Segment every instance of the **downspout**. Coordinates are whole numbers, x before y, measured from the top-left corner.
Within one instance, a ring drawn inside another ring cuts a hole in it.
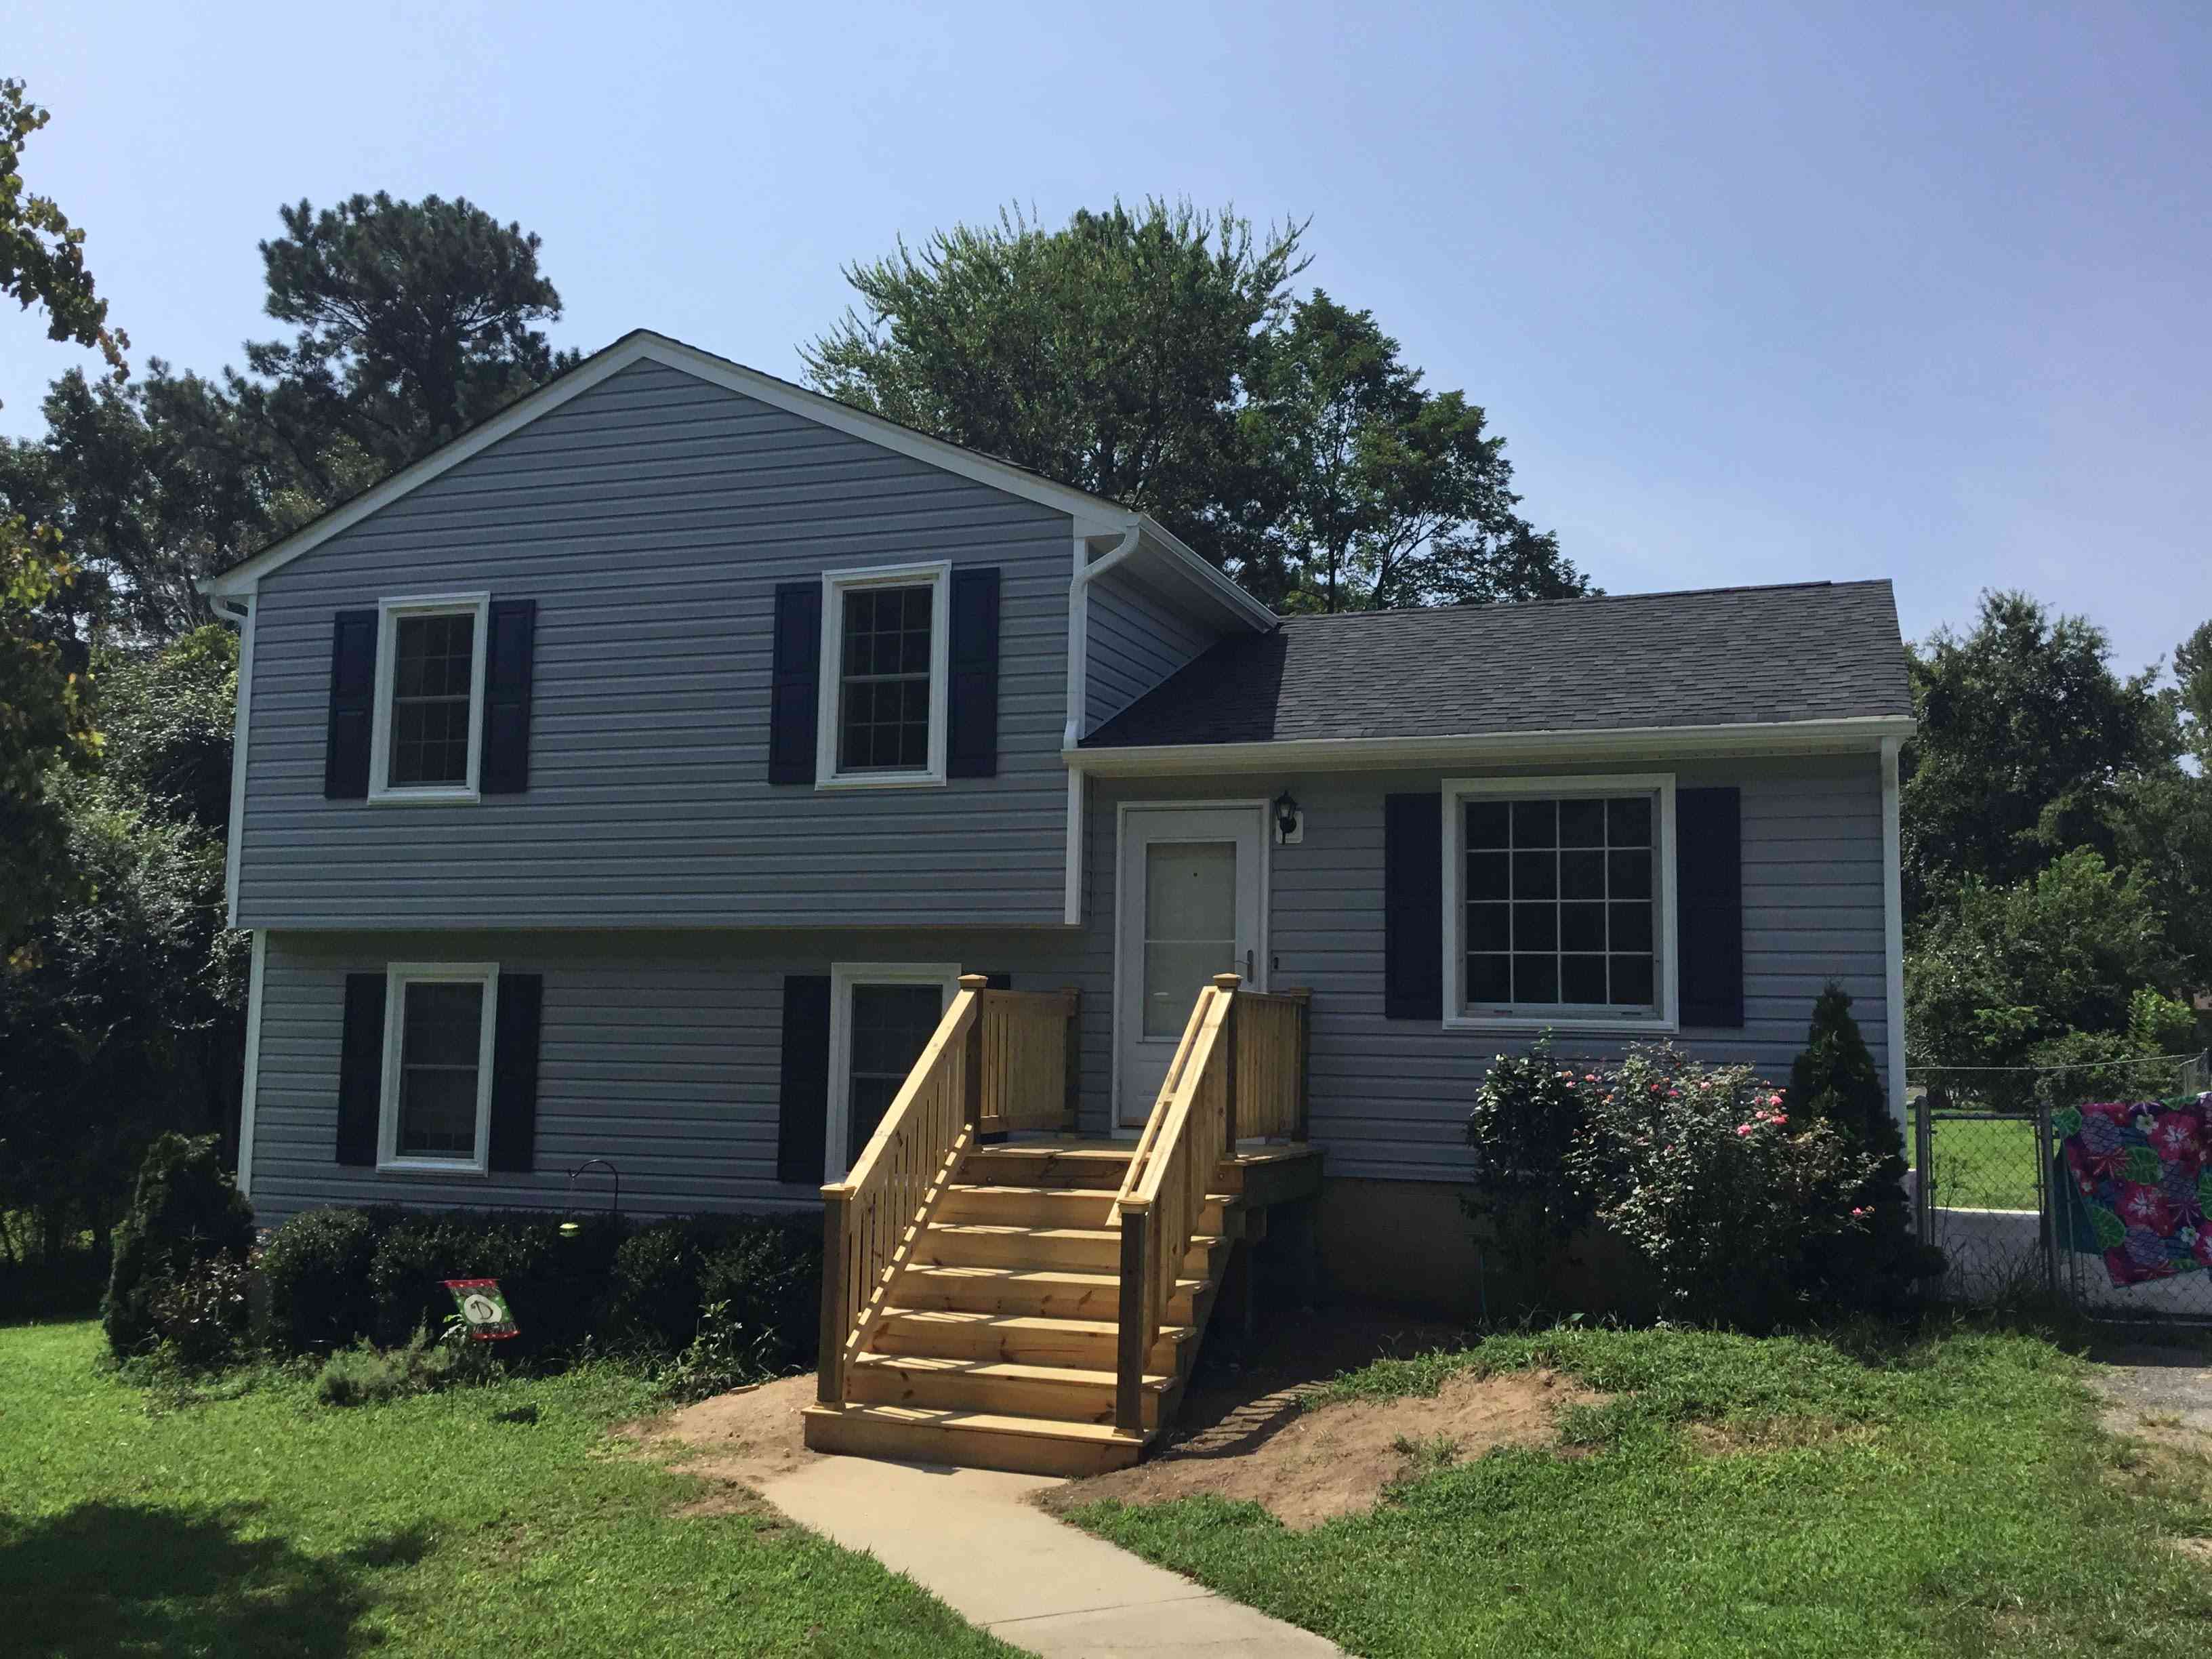
[[[1136,551],[1141,535],[1141,520],[1128,526],[1118,544],[1096,562],[1087,559],[1088,541],[1079,534],[1075,539],[1075,568],[1072,577],[1068,604],[1068,641],[1067,705],[1063,732],[1063,751],[1073,752],[1080,740],[1087,702],[1088,655],[1088,590],[1092,580],[1118,567]],[[1082,922],[1086,774],[1080,764],[1068,763],[1063,922],[1070,927]]]
[[[226,924],[235,928],[238,918],[238,890],[257,603],[253,599],[210,597],[210,607],[222,617],[240,626],[240,641],[234,724],[234,753],[226,850]],[[264,992],[267,930],[257,929],[252,933],[245,1053],[242,1075],[235,1182],[240,1194],[251,1197],[257,1124],[258,1076]]]
[[[1902,738],[1885,736],[1879,743],[1882,811],[1886,1048],[1891,1108],[1901,1133],[1911,1135],[1906,1098],[1907,1074],[1901,874],[1901,796],[1899,763]]]

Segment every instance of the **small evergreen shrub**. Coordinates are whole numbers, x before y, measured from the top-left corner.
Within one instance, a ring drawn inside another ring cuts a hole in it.
[[[1917,1280],[1942,1272],[1942,1254],[1919,1243],[1903,1182],[1907,1170],[1902,1134],[1882,1075],[1850,1011],[1852,998],[1832,981],[1815,1002],[1806,1048],[1793,1065],[1788,1101],[1794,1114],[1832,1127],[1850,1150],[1869,1163],[1869,1173],[1853,1194],[1851,1209],[1864,1220],[1862,1227],[1808,1239],[1799,1271],[1801,1285],[1808,1296],[1820,1302],[1875,1311],[1896,1310],[1908,1300]]]
[[[1568,1151],[1587,1130],[1587,1108],[1600,1082],[1595,1072],[1561,1064],[1553,1055],[1552,1036],[1547,1032],[1525,1056],[1498,1055],[1478,1090],[1465,1133],[1474,1157],[1472,1190],[1462,1205],[1469,1218],[1486,1224],[1496,1248],[1510,1264],[1523,1269],[1534,1267],[1591,1224],[1596,1206],[1585,1189],[1563,1178]]]
[[[372,1405],[437,1390],[489,1363],[475,1359],[459,1341],[433,1341],[426,1328],[419,1328],[406,1342],[380,1350],[368,1339],[331,1354],[317,1378],[317,1396],[324,1404],[341,1408]]]
[[[242,1264],[253,1242],[253,1219],[251,1207],[222,1166],[218,1142],[214,1136],[194,1139],[168,1132],[154,1139],[143,1162],[131,1206],[118,1229],[102,1323],[111,1348],[119,1358],[147,1352],[161,1339],[155,1311],[158,1302],[198,1264],[222,1256]]]

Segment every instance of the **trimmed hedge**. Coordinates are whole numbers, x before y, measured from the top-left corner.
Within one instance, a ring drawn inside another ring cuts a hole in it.
[[[443,1279],[481,1277],[499,1279],[521,1334],[501,1351],[515,1358],[562,1358],[590,1348],[668,1354],[681,1352],[697,1336],[702,1307],[726,1303],[726,1318],[763,1337],[763,1350],[778,1370],[811,1364],[815,1355],[821,1266],[820,1221],[811,1216],[705,1215],[636,1224],[610,1217],[580,1218],[580,1231],[563,1237],[560,1214],[540,1212],[424,1212],[380,1206],[304,1211],[276,1231],[261,1259],[269,1291],[270,1346],[292,1352],[331,1352],[366,1339],[387,1348],[404,1343],[420,1328],[436,1334],[453,1307]]]

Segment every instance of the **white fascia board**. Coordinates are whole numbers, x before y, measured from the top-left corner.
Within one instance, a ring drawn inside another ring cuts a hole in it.
[[[250,596],[264,576],[638,362],[653,361],[945,471],[1065,514],[1086,526],[1124,528],[1139,522],[1139,515],[1114,501],[1047,479],[1013,465],[917,432],[795,385],[648,331],[635,331],[483,424],[230,570],[198,580],[198,589],[209,599]],[[1163,531],[1158,532],[1188,558],[1210,572],[1212,568]]]
[[[1115,747],[1065,750],[1062,759],[1100,776],[1187,775],[1223,771],[1327,770],[1522,762],[1648,759],[1877,753],[1883,740],[1910,737],[1914,723],[1909,716],[1850,718],[1789,722],[1405,738],[1288,740],[1259,743]]]
[[[1202,598],[1211,600],[1216,609],[1227,614],[1228,619],[1259,632],[1272,632],[1280,620],[1267,605],[1242,588],[1231,577],[1146,514],[1140,519],[1144,541],[1157,549],[1167,569],[1179,576]]]

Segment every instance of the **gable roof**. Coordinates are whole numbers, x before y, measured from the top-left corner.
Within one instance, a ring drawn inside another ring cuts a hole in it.
[[[654,362],[944,470],[1071,515],[1078,535],[1107,536],[1139,530],[1146,556],[1230,621],[1254,629],[1273,627],[1273,613],[1154,520],[1111,500],[1058,482],[1015,463],[956,445],[648,330],[633,331],[484,422],[259,552],[196,584],[210,599],[252,595],[260,579],[638,362]]]
[[[1880,580],[1613,596],[1525,604],[1288,617],[1269,635],[1225,638],[1096,730],[1079,744],[1085,762],[1109,760],[1113,751],[1188,746],[1273,745],[1753,728],[1848,723],[1871,735],[1901,735],[1911,724],[1903,644],[1890,582]]]

